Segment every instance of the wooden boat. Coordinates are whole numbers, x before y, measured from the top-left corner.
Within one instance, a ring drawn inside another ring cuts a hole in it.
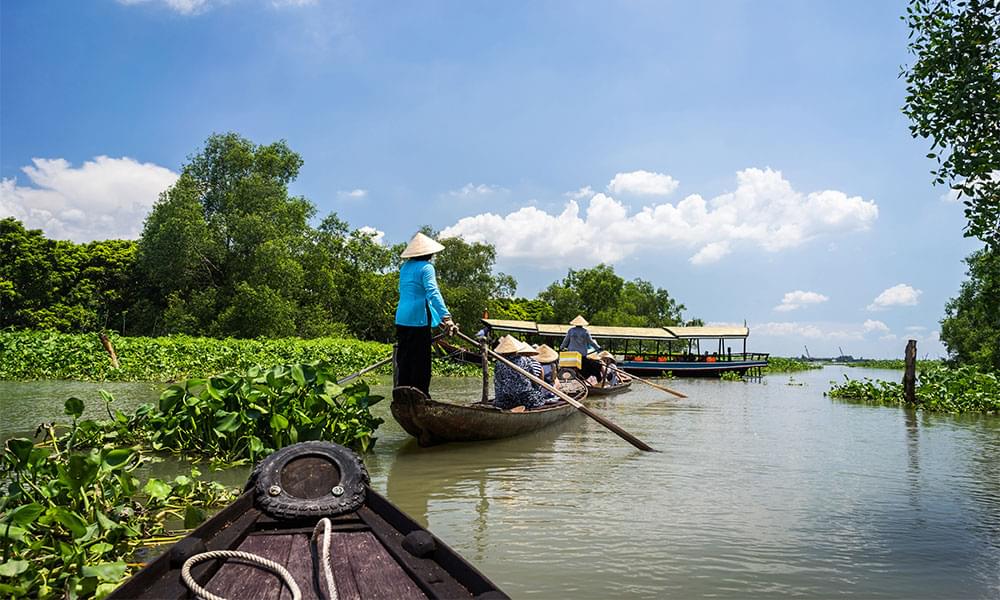
[[[398,387],[393,390],[391,411],[396,421],[423,446],[435,445],[440,443],[478,441],[511,437],[542,428],[567,418],[578,410],[563,400],[540,408],[519,412],[498,409],[489,402],[478,402],[462,405],[435,401],[424,395],[420,390],[410,387]],[[560,389],[578,401],[582,401],[587,396],[587,388],[572,380]]]
[[[559,376],[562,382],[571,381],[575,381],[586,387],[588,397],[608,396],[627,391],[630,387],[632,383],[631,379],[615,384],[593,385],[589,384],[580,372],[575,367],[562,367],[559,371]]]
[[[278,450],[256,468],[244,494],[133,576],[107,597],[112,600],[137,599],[184,599],[197,597],[181,576],[186,567],[194,584],[220,597],[236,600],[295,598],[291,584],[273,572],[238,557],[219,560],[205,552],[224,551],[248,552],[281,565],[294,582],[303,600],[324,599],[335,595],[342,600],[368,598],[473,598],[481,600],[509,598],[474,567],[368,486],[368,475],[356,454],[345,448],[327,442],[305,442]]]

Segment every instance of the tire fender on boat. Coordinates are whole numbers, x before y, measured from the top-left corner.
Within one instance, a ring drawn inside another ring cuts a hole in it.
[[[354,511],[364,504],[366,487],[369,482],[369,476],[359,456],[347,448],[329,442],[312,441],[299,443],[280,449],[263,460],[254,470],[247,487],[252,487],[257,506],[272,517],[286,519],[333,516]]]

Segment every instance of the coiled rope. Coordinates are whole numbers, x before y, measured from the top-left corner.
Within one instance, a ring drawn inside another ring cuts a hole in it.
[[[260,556],[244,551],[222,550],[201,553],[187,559],[181,568],[181,577],[183,582],[195,596],[204,600],[229,600],[210,592],[200,586],[193,578],[191,574],[191,569],[194,565],[208,560],[232,558],[259,566],[278,575],[292,593],[292,600],[301,600],[301,591],[294,578],[288,570],[280,564]],[[312,542],[316,541],[320,528],[324,529],[321,550],[322,572],[325,580],[328,600],[338,600],[338,596],[332,569],[330,562],[331,530],[332,525],[329,518],[323,518],[317,524],[313,531]]]

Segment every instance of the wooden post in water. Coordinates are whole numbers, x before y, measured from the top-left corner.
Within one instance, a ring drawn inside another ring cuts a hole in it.
[[[110,357],[113,368],[119,369],[120,367],[119,361],[116,353],[109,339],[106,334],[100,333],[99,335],[101,343],[109,355]]]
[[[904,400],[909,404],[916,404],[915,387],[916,347],[916,340],[909,339],[905,351],[905,369],[903,378]]]
[[[481,355],[481,362],[483,375],[482,400],[483,403],[489,403],[489,396],[488,353],[488,344],[487,339],[484,337],[479,340]]]

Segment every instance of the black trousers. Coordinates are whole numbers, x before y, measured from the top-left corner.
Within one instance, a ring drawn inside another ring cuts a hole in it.
[[[419,389],[429,397],[429,385],[431,378],[431,326],[415,327],[396,325],[397,339],[397,345],[395,359],[395,386],[410,386]]]
[[[594,360],[584,357],[582,360],[582,371],[584,378],[586,378],[592,375],[599,380],[601,379],[602,363],[598,360]]]

